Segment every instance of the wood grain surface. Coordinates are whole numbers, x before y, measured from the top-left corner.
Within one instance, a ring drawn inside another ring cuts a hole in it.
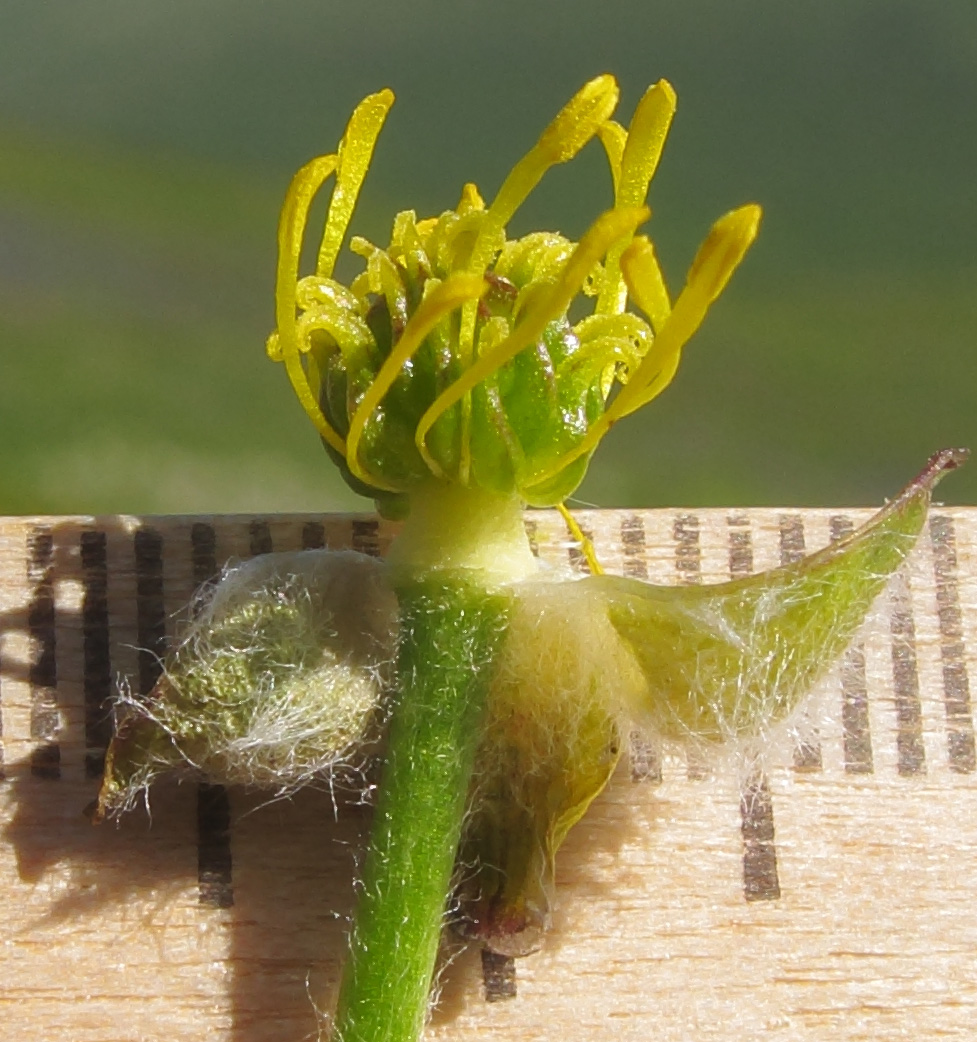
[[[543,952],[517,962],[464,949],[446,952],[440,1002],[427,1033],[431,1040],[534,1040],[970,1039],[977,1036],[977,784],[970,684],[977,668],[977,509],[936,509],[911,561],[883,594],[851,649],[822,682],[801,718],[759,750],[730,750],[718,756],[660,748],[636,735],[617,777],[570,837],[560,858],[558,904]],[[17,518],[0,522],[0,710],[3,778],[0,788],[0,1042],[38,1038],[50,1042],[288,1042],[317,1037],[317,1006],[328,1010],[342,958],[367,807],[324,790],[269,804],[256,795],[196,783],[159,788],[150,807],[115,826],[92,827],[81,813],[95,793],[108,731],[104,705],[120,681],[148,690],[192,590],[232,558],[320,544],[382,554],[393,530],[369,517]],[[606,568],[661,583],[710,582],[778,565],[844,534],[869,511],[579,512]],[[586,567],[556,514],[532,512],[526,524],[541,558]]]

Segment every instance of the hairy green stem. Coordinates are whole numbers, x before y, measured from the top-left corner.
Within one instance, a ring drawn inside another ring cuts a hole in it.
[[[333,1042],[415,1042],[423,1029],[448,893],[450,888],[493,659],[505,629],[509,599],[455,573],[442,573],[400,584],[402,635],[398,666],[399,691],[391,721],[388,750],[347,961],[336,1014]]]

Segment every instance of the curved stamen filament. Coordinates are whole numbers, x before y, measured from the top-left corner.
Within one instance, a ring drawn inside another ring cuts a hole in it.
[[[394,100],[393,92],[387,88],[377,93],[367,96],[356,108],[350,118],[339,147],[336,183],[330,203],[323,236],[318,254],[317,273],[327,277],[331,275],[372,157],[377,138]]]
[[[296,318],[298,269],[304,233],[312,200],[325,181],[338,167],[337,155],[328,155],[311,160],[298,171],[288,189],[280,218],[278,236],[279,255],[276,277],[276,309],[277,339],[274,335],[268,344],[269,355],[282,360],[296,396],[324,440],[339,453],[345,454],[345,442],[326,419],[319,406],[318,400],[300,356],[306,346],[300,341]]]
[[[657,335],[651,349],[610,406],[591,426],[583,439],[572,449],[535,477],[533,485],[546,481],[579,458],[592,452],[613,424],[649,402],[668,386],[677,370],[682,348],[700,325],[710,304],[718,297],[754,239],[758,229],[761,212],[759,207],[751,204],[730,213],[716,222],[695,258],[689,272],[686,285]],[[645,302],[650,309],[660,306],[659,289],[642,281],[642,275],[652,271],[648,264],[650,244],[641,237],[622,254],[622,266],[629,289],[640,306]]]
[[[700,326],[710,306],[721,293],[755,237],[759,226],[760,207],[748,205],[726,215],[715,224],[697,254],[689,271],[686,284],[657,336],[652,349],[605,415],[611,423],[645,405],[668,385],[677,367],[681,349]],[[647,299],[650,305],[654,300],[655,287],[643,285],[640,280],[645,269],[640,263],[632,267],[628,264],[625,273],[636,299]],[[648,254],[644,247],[638,247],[632,256],[637,260]]]
[[[519,324],[502,343],[478,359],[458,379],[442,392],[423,415],[415,432],[416,447],[435,476],[444,477],[442,470],[427,450],[425,436],[440,416],[527,346],[540,338],[547,325],[565,312],[594,266],[613,244],[623,237],[633,235],[634,230],[648,217],[648,209],[615,209],[601,215],[581,239],[555,284],[540,296]]]
[[[544,131],[535,145],[511,170],[486,213],[470,257],[469,271],[481,273],[486,269],[504,228],[520,206],[550,168],[573,158],[610,116],[617,104],[619,93],[616,82],[611,75],[602,75],[588,82],[564,107]],[[462,362],[471,357],[474,341],[476,309],[470,306],[463,313],[460,343]]]
[[[604,570],[597,557],[595,548],[592,541],[585,533],[564,503],[559,503],[556,508],[563,519],[572,538],[577,541],[592,575],[604,575]]]
[[[606,155],[610,169],[613,188],[616,196],[620,178],[622,157],[628,136],[627,130],[620,124],[612,120],[606,120],[598,129],[598,136]]]
[[[359,403],[351,419],[346,448],[347,463],[351,472],[359,479],[375,487],[390,491],[401,491],[385,484],[366,472],[359,462],[358,451],[366,424],[400,373],[403,366],[418,349],[435,326],[445,315],[467,302],[481,297],[489,286],[479,274],[456,274],[437,285],[425,296],[409,320],[402,334]]]

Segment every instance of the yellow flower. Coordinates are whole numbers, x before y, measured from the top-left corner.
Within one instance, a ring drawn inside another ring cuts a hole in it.
[[[635,231],[650,215],[644,202],[675,110],[675,93],[664,80],[645,91],[628,129],[611,120],[619,91],[611,75],[591,80],[571,99],[511,172],[488,207],[473,184],[465,185],[457,208],[420,221],[412,210],[398,213],[385,250],[354,236],[350,248],[366,260],[365,270],[346,288],[332,275],[376,141],[394,97],[388,89],[368,97],[355,109],[336,154],[313,159],[294,176],[281,215],[276,299],[277,330],[268,341],[268,354],[283,362],[296,394],[352,488],[374,497],[387,514],[403,512],[405,497],[441,484],[471,487],[545,506],[562,502],[580,483],[593,450],[614,423],[656,397],[673,379],[684,347],[741,260],[758,230],[760,207],[747,205],[719,219],[702,245],[678,297],[671,301],[650,240]],[[571,159],[596,135],[606,150],[614,187],[614,206],[598,216],[578,243],[545,231],[508,241],[505,226],[548,169]],[[315,273],[299,278],[299,260],[311,202],[327,179],[336,176]],[[580,292],[594,299],[593,314],[571,323],[567,310]]]

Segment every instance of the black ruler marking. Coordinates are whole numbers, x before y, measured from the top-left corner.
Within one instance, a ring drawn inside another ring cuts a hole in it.
[[[352,521],[352,535],[351,539],[352,547],[355,551],[374,557],[380,557],[379,528],[379,521],[372,519],[360,519]]]
[[[700,524],[697,516],[690,514],[680,514],[674,519],[672,533],[675,544],[674,555],[674,564],[680,583],[687,585],[697,585],[701,583],[701,565]],[[686,747],[687,779],[694,781],[704,781],[710,774],[708,764],[699,749],[694,744]]]
[[[947,726],[947,746],[949,766],[956,773],[972,773],[977,765],[969,681],[965,652],[963,626],[957,577],[958,566],[954,522],[948,515],[933,515],[930,521],[930,533],[934,556],[934,567],[941,650],[945,710]]]
[[[865,652],[862,643],[856,643],[846,651],[842,662],[841,679],[843,696],[842,717],[845,771],[850,774],[870,774],[874,772],[874,760],[869,715]]]
[[[631,781],[635,783],[656,784],[661,784],[663,779],[663,766],[660,746],[651,740],[640,731],[632,731],[629,737],[629,772]]]
[[[108,596],[107,538],[105,531],[82,531],[80,539],[83,596],[82,607],[84,720],[85,724],[85,774],[87,778],[99,778],[103,774],[105,753],[112,734],[111,702],[112,690]]]
[[[27,578],[31,593],[28,605],[28,630],[33,643],[28,676],[31,692],[30,736],[37,742],[31,756],[31,772],[36,778],[57,779],[61,776],[61,753],[58,738],[60,727],[60,715],[57,698],[56,611],[54,581],[54,544],[52,531],[44,526],[29,530],[27,542]]]
[[[567,548],[568,559],[571,567],[576,572],[587,575],[592,574],[592,570],[585,554],[581,546],[574,541]],[[581,532],[585,538],[593,545],[592,531],[584,529],[581,525]]]
[[[320,522],[314,522],[310,521],[303,524],[302,533],[302,550],[323,549],[325,546],[325,542],[324,525]]]
[[[517,993],[516,966],[514,958],[496,953],[483,948],[481,952],[482,971],[485,997],[487,1002],[497,1002],[515,998]]]
[[[747,901],[776,900],[781,896],[775,838],[772,800],[766,777],[758,770],[748,780],[740,795],[741,831],[743,842],[743,884],[744,896]],[[733,514],[727,516],[728,566],[731,579],[743,578],[753,574],[755,565],[751,525],[748,516]],[[783,555],[783,540],[780,549]]]
[[[754,568],[754,557],[749,517],[741,515],[729,515],[727,519],[729,555],[728,567],[731,578],[742,578],[753,574]]]
[[[663,769],[660,746],[640,731],[634,729],[629,736],[628,750],[629,756],[629,775],[633,783],[658,784],[662,783]],[[637,515],[628,515],[621,520],[620,536],[623,553],[623,573],[627,577],[647,582],[648,572],[646,560],[647,541],[643,520]]]
[[[804,557],[806,550],[804,523],[800,515],[786,514],[779,517],[779,545],[781,566],[787,566],[798,562]],[[815,730],[799,740],[793,751],[793,765],[796,772],[814,772],[822,770],[823,764],[821,747]]]
[[[162,659],[166,649],[166,617],[165,613],[162,557],[163,543],[161,535],[151,528],[142,528],[136,531],[134,538],[134,547],[136,582],[136,611],[139,689],[141,694],[148,695],[153,689],[162,671]]]
[[[741,828],[744,849],[743,860],[743,883],[745,899],[750,902],[780,899],[781,894],[775,840],[775,833],[772,798],[765,777],[758,773],[754,775],[743,789],[740,800]]]
[[[198,785],[197,798],[198,868],[198,904],[213,908],[228,908],[234,905],[230,835],[231,814],[228,794],[224,786],[202,783]]]
[[[274,545],[270,527],[267,521],[255,520],[250,523],[249,528],[250,543],[249,547],[251,556],[258,556],[274,552]]]
[[[845,653],[841,667],[843,744],[845,771],[850,774],[870,774],[874,772],[874,759],[870,723],[865,651],[863,642],[857,641]],[[830,538],[834,543],[850,536],[854,530],[854,522],[843,514],[830,517]]]
[[[675,567],[681,583],[691,585],[701,583],[701,567],[700,526],[698,517],[691,514],[680,514],[673,521],[673,539],[675,543]]]
[[[623,570],[625,576],[644,581],[648,579],[648,571],[646,559],[646,533],[642,519],[636,515],[628,515],[621,521],[620,534],[624,557]]]
[[[206,584],[214,583],[218,577],[218,569],[216,555],[216,533],[214,527],[210,524],[202,522],[196,522],[191,527],[190,537],[191,541],[191,558],[193,581],[198,589]]]
[[[911,776],[925,773],[926,767],[922,714],[915,643],[916,639],[915,626],[911,603],[909,581],[904,571],[899,571],[891,583],[891,609],[890,622],[892,667],[897,725],[897,770],[900,775]]]
[[[674,564],[680,583],[686,585],[697,585],[701,583],[701,566],[700,523],[697,516],[690,514],[681,514],[674,518],[672,532],[674,544]],[[709,767],[701,751],[693,743],[686,746],[687,778],[693,781],[704,781],[709,775]]]

